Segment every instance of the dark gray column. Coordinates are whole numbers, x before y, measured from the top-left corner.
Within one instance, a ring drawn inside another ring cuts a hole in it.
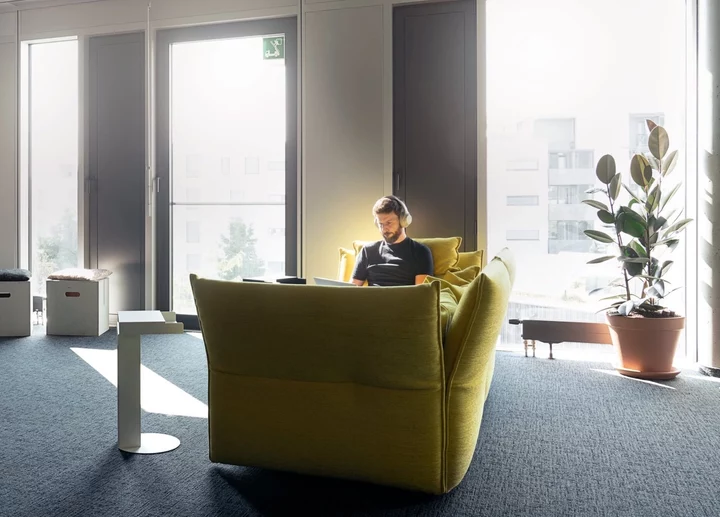
[[[698,189],[698,243],[699,251],[698,276],[699,280],[698,293],[698,348],[699,362],[704,373],[720,377],[720,200],[713,197],[720,197],[720,0],[699,0],[698,5]]]

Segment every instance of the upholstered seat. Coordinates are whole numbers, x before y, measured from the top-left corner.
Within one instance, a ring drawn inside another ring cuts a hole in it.
[[[442,282],[434,281],[419,285],[382,288],[333,287],[230,282],[190,277],[207,354],[209,373],[209,441],[211,461],[366,481],[438,494],[448,492],[461,482],[472,460],[494,368],[495,346],[506,312],[514,276],[512,253],[504,249],[465,287],[442,345],[439,302]]]

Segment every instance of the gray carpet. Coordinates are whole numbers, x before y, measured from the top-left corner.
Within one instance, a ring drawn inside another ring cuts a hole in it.
[[[0,516],[101,516],[318,515],[469,516],[720,516],[720,384],[689,370],[673,381],[654,384],[613,376],[609,364],[525,358],[518,354],[498,352],[495,377],[486,408],[475,459],[463,483],[447,496],[435,497],[371,485],[209,463],[206,419],[143,413],[143,430],[169,433],[181,439],[181,447],[171,453],[150,456],[126,455],[116,449],[116,391],[113,385],[71,351],[69,347],[114,349],[114,330],[99,338],[66,338],[38,336],[21,339],[0,339]],[[203,402],[207,402],[205,353],[201,340],[186,335],[144,337],[143,364]]]

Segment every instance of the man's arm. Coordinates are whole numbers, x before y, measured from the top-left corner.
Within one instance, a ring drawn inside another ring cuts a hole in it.
[[[428,276],[434,274],[434,264],[432,254],[429,248],[421,244],[419,252],[417,255],[417,273],[415,277],[415,285],[423,283]]]
[[[368,256],[365,247],[363,247],[356,261],[351,278],[352,283],[358,286],[362,286],[367,279]]]

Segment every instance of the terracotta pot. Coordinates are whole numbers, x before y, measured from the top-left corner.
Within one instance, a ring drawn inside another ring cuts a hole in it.
[[[606,314],[611,338],[618,357],[618,363],[615,368],[622,374],[640,378],[653,379],[668,379],[673,378],[680,372],[672,366],[679,338],[685,326],[685,317],[654,318],[630,317]]]

